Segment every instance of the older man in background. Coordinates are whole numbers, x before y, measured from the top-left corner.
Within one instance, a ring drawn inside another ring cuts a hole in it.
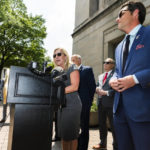
[[[87,66],[83,66],[81,63],[81,56],[76,54],[71,57],[72,62],[78,66],[79,67],[80,75],[80,79],[79,90],[78,90],[80,98],[81,98],[82,105],[81,118],[81,133],[78,140],[78,150],[86,150],[88,149],[89,135],[89,120],[90,110],[92,103],[96,87],[93,71],[91,67]]]
[[[106,150],[107,148],[107,137],[108,131],[107,122],[107,118],[108,118],[110,126],[112,132],[113,142],[113,150],[117,150],[117,144],[114,131],[113,120],[113,109],[114,95],[115,91],[111,88],[109,84],[109,80],[110,80],[114,73],[115,62],[112,58],[108,58],[103,62],[104,66],[104,73],[100,74],[98,77],[98,84],[96,90],[97,95],[98,93],[98,108],[99,124],[100,142],[99,144],[93,146],[93,149],[98,150]]]

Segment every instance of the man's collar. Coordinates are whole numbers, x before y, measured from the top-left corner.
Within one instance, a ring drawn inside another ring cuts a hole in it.
[[[137,33],[141,27],[143,25],[139,24],[131,30],[129,34],[129,35],[133,36],[137,34]]]
[[[103,72],[105,73],[108,73],[108,75],[113,71],[111,70],[107,72]]]
[[[78,69],[81,69],[82,65],[81,63],[79,67],[78,65]]]

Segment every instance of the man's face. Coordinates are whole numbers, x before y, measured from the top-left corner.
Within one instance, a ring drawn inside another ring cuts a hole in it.
[[[113,69],[114,68],[114,64],[110,59],[106,59],[103,64],[104,64],[104,70],[107,72]]]
[[[130,29],[133,23],[134,19],[133,14],[132,15],[130,11],[129,11],[127,6],[125,7],[123,7],[120,11],[117,19],[116,20],[116,21],[118,25],[118,29],[123,31],[127,33],[128,33],[129,30],[130,32]]]
[[[71,61],[78,66],[80,66],[81,62],[81,61],[78,57],[74,56],[71,58]]]

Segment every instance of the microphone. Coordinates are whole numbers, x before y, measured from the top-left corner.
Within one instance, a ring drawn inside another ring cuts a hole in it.
[[[38,69],[38,63],[36,62],[31,61],[28,65],[29,66],[27,66],[30,71],[35,74],[39,76],[43,76],[50,75],[51,71],[53,68],[52,66],[46,67],[47,63],[46,60],[43,64],[43,71],[39,70]]]
[[[50,72],[52,72],[50,71],[54,68],[51,66],[50,66],[45,69],[45,73],[48,74]]]
[[[64,69],[62,67],[58,66],[54,68],[51,72],[51,77],[53,78],[59,75],[61,75],[59,74],[64,72]]]
[[[44,60],[43,67],[43,71],[45,74],[47,63],[49,62],[45,61]]]

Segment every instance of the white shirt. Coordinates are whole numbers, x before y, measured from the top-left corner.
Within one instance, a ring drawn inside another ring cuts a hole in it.
[[[109,73],[107,75],[107,79],[108,77],[112,71],[113,70],[109,70],[111,71],[105,72],[102,74],[98,76],[99,87],[98,87],[100,91],[102,88],[103,84],[103,80],[106,73]],[[107,91],[107,96],[109,96],[109,92],[107,90],[106,93]],[[99,99],[101,97],[99,94]]]

